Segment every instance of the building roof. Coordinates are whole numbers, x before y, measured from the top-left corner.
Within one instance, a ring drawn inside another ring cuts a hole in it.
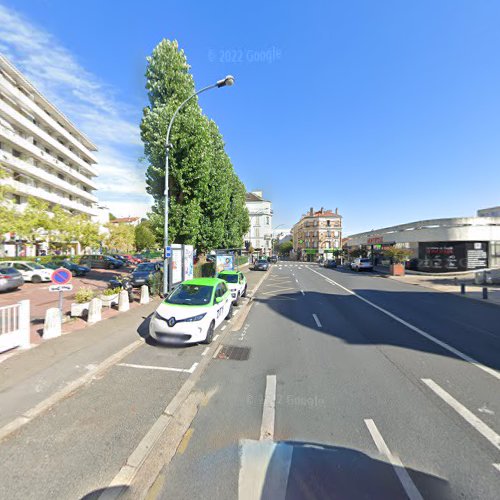
[[[246,193],[246,201],[249,202],[254,202],[265,201],[263,198],[253,193]]]
[[[111,221],[109,222],[118,224],[121,223],[129,223],[138,221],[141,218],[137,217],[125,217],[121,218],[118,218],[114,219]]]

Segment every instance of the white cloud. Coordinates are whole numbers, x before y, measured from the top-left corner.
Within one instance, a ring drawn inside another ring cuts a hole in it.
[[[144,169],[136,162],[142,151],[138,124],[133,117],[134,110],[128,105],[117,101],[113,89],[81,66],[73,55],[56,40],[54,36],[36,26],[16,12],[0,4],[0,51],[6,55],[40,91],[89,137],[97,146],[99,163],[97,167],[99,174],[97,181],[99,188],[96,194],[101,201],[107,204],[110,199],[117,210],[120,203],[116,198],[123,197],[123,202],[119,214],[127,213],[127,206],[138,210],[142,216],[151,204],[151,199],[145,191]],[[131,205],[126,201],[131,195],[136,201]],[[142,196],[144,202],[137,201]]]

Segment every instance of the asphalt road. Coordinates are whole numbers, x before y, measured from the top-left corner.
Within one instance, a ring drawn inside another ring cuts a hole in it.
[[[169,465],[165,467],[150,490],[148,498],[175,499],[210,498],[227,499],[242,498],[360,498],[499,499],[500,484],[500,374],[500,308],[486,304],[395,282],[369,273],[359,274],[344,270],[328,270],[312,265],[284,262],[274,267],[256,295],[254,304],[241,330],[230,334],[223,344],[247,349],[248,360],[233,360],[219,355],[207,369],[197,388],[211,398],[200,407]]]
[[[217,332],[219,336],[212,346],[164,347],[141,341],[125,355],[115,359],[116,353],[147,335],[147,317],[154,305],[140,313],[134,310],[90,328],[85,334],[70,334],[0,364],[0,431],[14,419],[32,415],[29,408],[39,405],[76,378],[96,373],[78,388],[4,438],[0,444],[0,498],[39,499],[98,498],[102,492],[116,492],[133,460],[152,483],[146,498],[176,499],[211,498],[223,499],[380,498],[443,499],[466,498],[497,499],[500,488],[500,371],[500,307],[400,283],[377,276],[283,261],[266,273],[248,271],[250,290],[265,276],[249,308],[242,304],[238,315]],[[153,444],[163,462],[156,468],[138,459],[138,450],[162,419],[170,419],[179,414],[177,425],[168,427],[165,442]],[[188,397],[173,414],[169,409],[192,379],[191,394],[197,397],[192,414],[186,411]],[[141,498],[132,486],[124,498]],[[94,371],[111,359],[105,369]]]

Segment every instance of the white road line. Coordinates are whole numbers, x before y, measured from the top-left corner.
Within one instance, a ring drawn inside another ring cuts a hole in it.
[[[392,466],[407,495],[410,500],[423,500],[423,498],[416,487],[400,459],[395,455],[392,454],[372,419],[364,419],[365,423],[375,443],[380,454],[385,456]]]
[[[313,269],[309,269],[327,280],[330,283],[335,285],[383,313],[407,327],[422,336],[435,343],[444,349],[452,353],[458,357],[474,365],[485,372],[500,380],[500,372],[494,369],[489,368],[473,358],[422,330],[383,308],[336,282],[326,277],[322,274]]]
[[[267,375],[266,380],[265,398],[264,399],[262,420],[260,436],[260,440],[274,440],[275,412],[276,388],[276,375]]]
[[[105,359],[105,360],[81,377],[69,383],[63,388],[56,392],[33,407],[17,418],[0,428],[0,440],[27,423],[81,387],[89,382],[139,347],[145,343],[142,339],[138,339],[114,354]]]
[[[221,327],[221,331],[224,331],[226,329],[226,325],[225,325]]]
[[[181,372],[188,373],[193,373],[199,363],[195,363],[188,369],[184,369],[168,367],[157,366],[147,365],[143,365],[124,363],[120,363],[116,365],[119,366],[132,368],[143,369],[165,371]]]
[[[219,334],[218,334],[213,337],[213,341],[217,340],[217,339],[219,336]]]
[[[302,295],[305,295],[305,293],[302,289],[300,290]]]
[[[235,310],[233,313],[233,316],[236,316],[239,312],[239,310]]]
[[[447,392],[431,379],[421,379],[424,383],[449,405],[472,426],[500,451],[500,436],[468,409],[456,400]]]
[[[201,355],[204,356],[207,354],[210,348],[211,347],[206,347],[202,353]]]
[[[313,317],[316,323],[319,328],[322,328],[322,325],[317,315],[313,313]]]
[[[492,464],[495,469],[497,469],[500,473],[500,463],[494,463]]]

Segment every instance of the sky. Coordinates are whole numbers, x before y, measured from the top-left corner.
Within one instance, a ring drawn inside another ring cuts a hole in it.
[[[0,0],[0,50],[98,146],[98,197],[118,215],[145,215],[152,201],[145,192],[143,151],[138,128],[147,99],[144,84],[146,58],[161,39],[176,39],[186,52],[197,87],[204,86],[233,73],[236,85],[203,93],[199,101],[205,113],[217,123],[236,171],[249,191],[259,189],[273,202],[274,225],[292,226],[310,207],[338,208],[344,219],[344,235],[422,219],[474,215],[479,208],[500,205],[500,60],[500,3],[496,0],[421,0],[414,2],[398,0],[205,2],[189,0],[178,2],[161,0],[123,1],[83,0]]]

